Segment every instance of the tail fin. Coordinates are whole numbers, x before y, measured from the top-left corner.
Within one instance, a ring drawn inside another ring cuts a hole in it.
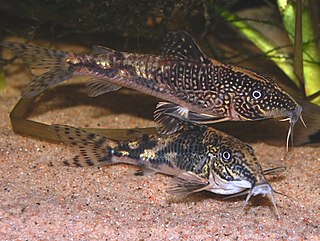
[[[72,78],[72,73],[68,71],[68,66],[64,59],[68,56],[67,52],[49,49],[30,45],[20,43],[8,42],[4,41],[0,43],[0,46],[7,48],[14,52],[18,57],[22,58],[24,62],[30,70],[35,69],[48,69],[49,71],[39,76],[35,76],[29,84],[23,89],[22,93],[22,97],[27,98],[33,97],[39,94],[51,86],[55,85],[68,79]]]
[[[68,166],[84,167],[85,166],[101,166],[113,163],[115,163],[112,158],[113,156],[113,148],[117,146],[117,142],[107,139],[106,137],[87,132],[83,130],[69,126],[63,125],[52,125],[51,127],[55,132],[60,140],[65,144],[72,145],[78,149],[80,154],[74,157],[72,161],[64,161],[64,164]]]

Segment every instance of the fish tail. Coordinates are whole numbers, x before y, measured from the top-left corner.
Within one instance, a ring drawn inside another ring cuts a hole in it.
[[[74,75],[68,69],[68,64],[66,63],[66,59],[69,54],[67,52],[49,49],[25,44],[4,41],[0,43],[0,46],[7,48],[14,52],[19,58],[23,59],[24,62],[30,70],[37,69],[48,69],[48,71],[43,74],[38,76],[34,76],[30,83],[23,89],[22,93],[22,97],[26,98],[30,98],[35,96],[39,94],[45,90],[49,87],[57,84],[71,78]]]
[[[72,145],[74,147],[79,150],[79,154],[74,157],[71,161],[64,161],[64,165],[69,166],[82,167],[89,166],[101,166],[109,164],[118,163],[113,157],[114,150],[118,145],[118,143],[107,138],[96,134],[85,131],[80,129],[65,125],[52,125],[51,127],[54,131],[61,142],[68,145]]]

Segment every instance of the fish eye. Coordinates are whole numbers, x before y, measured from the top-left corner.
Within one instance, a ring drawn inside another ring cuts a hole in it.
[[[252,90],[251,96],[256,100],[258,100],[262,98],[263,94],[264,93],[260,90],[254,90],[253,92]]]
[[[223,161],[228,162],[231,160],[232,156],[232,154],[230,150],[226,150],[222,152],[221,156],[223,160]]]

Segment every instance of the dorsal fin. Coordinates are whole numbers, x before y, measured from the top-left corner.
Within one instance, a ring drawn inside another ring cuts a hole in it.
[[[162,53],[164,59],[173,60],[190,60],[195,61],[201,63],[209,63],[210,59],[202,53],[201,49],[198,46],[187,32],[180,30],[182,31],[170,32],[168,33],[165,39],[163,48]]]

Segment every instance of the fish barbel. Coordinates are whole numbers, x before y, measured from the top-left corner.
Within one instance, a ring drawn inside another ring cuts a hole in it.
[[[189,194],[201,191],[208,191],[222,195],[243,194],[249,193],[244,204],[247,204],[251,196],[259,195],[260,194],[269,196],[278,215],[274,195],[274,191],[270,183],[266,180],[265,175],[276,174],[283,172],[285,168],[281,167],[265,170],[263,171],[254,154],[253,148],[233,137],[209,127],[203,126],[189,126],[170,135],[152,135],[142,134],[135,139],[124,141],[116,141],[108,139],[107,137],[87,132],[77,128],[61,125],[52,125],[51,127],[55,132],[61,142],[71,145],[79,151],[79,154],[74,157],[72,161],[64,161],[65,165],[70,166],[82,167],[87,166],[100,166],[118,163],[125,163],[137,166],[141,169],[141,173],[148,172],[160,173],[174,176],[172,184],[168,189],[168,193],[186,196]]]
[[[220,62],[205,56],[189,34],[183,31],[168,33],[161,55],[151,55],[121,52],[100,46],[94,46],[91,55],[71,53],[11,42],[1,42],[0,46],[8,48],[21,58],[30,69],[47,68],[48,72],[35,77],[23,90],[22,97],[32,97],[44,91],[49,87],[76,76],[87,76],[92,78],[87,85],[89,96],[96,96],[125,87],[137,90],[164,100],[157,105],[154,115],[158,131],[163,134],[170,134],[182,128],[181,121],[197,124],[205,124],[226,121],[251,121],[272,118],[282,117],[289,121],[290,125],[287,138],[287,148],[289,143],[289,137],[293,135],[293,128],[298,119],[301,118],[302,107],[287,93],[283,90],[269,77],[256,71]]]

